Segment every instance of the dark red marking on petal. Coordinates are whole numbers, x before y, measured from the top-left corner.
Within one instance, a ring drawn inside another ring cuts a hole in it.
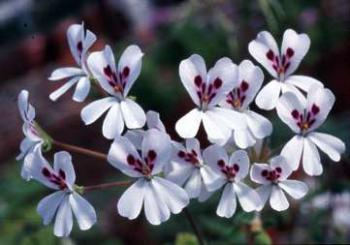
[[[276,171],[279,173],[283,172],[282,171],[281,167],[276,167]]]
[[[268,169],[267,171],[266,169],[262,171],[261,174],[264,178],[265,177],[269,174]]]
[[[202,84],[202,79],[200,75],[197,75],[194,80],[195,85],[198,87],[200,87]]]
[[[286,53],[287,57],[290,58],[294,55],[294,50],[291,48],[287,48]]]
[[[266,57],[270,60],[273,61],[274,57],[274,54],[272,50],[270,50],[266,53]]]
[[[157,156],[156,152],[153,150],[149,150],[148,152],[148,156],[147,154],[149,160],[152,161],[154,161]]]
[[[178,155],[180,158],[184,158],[185,156],[185,152],[184,151],[180,151],[179,150]]]
[[[291,114],[294,119],[298,119],[299,117],[299,112],[297,110],[293,110],[291,113]]]
[[[65,173],[61,168],[59,171],[59,176],[63,179],[65,180],[66,178],[66,174]]]
[[[135,165],[135,160],[134,156],[130,155],[127,156],[127,161],[129,165]]]
[[[243,80],[240,86],[241,90],[244,92],[246,92],[248,90],[249,86],[249,84],[245,81]]]
[[[214,84],[215,89],[219,89],[222,85],[223,82],[222,81],[220,78],[216,78],[213,84]]]
[[[125,66],[122,73],[124,78],[128,77],[130,73],[130,68],[126,66],[126,68]]]
[[[81,41],[80,40],[77,44],[77,48],[79,52],[82,52],[83,50],[83,45]]]
[[[317,105],[313,104],[311,110],[313,114],[313,115],[317,115],[319,113],[320,109]]]
[[[42,174],[46,177],[48,178],[51,177],[51,173],[50,172],[45,166],[42,170]]]
[[[226,166],[225,165],[224,159],[223,161],[222,159],[218,161],[217,164],[218,166],[222,167]]]
[[[233,166],[233,170],[236,172],[240,171],[238,170],[240,169],[238,164],[234,164]]]
[[[112,75],[112,71],[110,66],[108,64],[105,68],[104,66],[103,72],[104,70],[104,74],[109,77],[113,76]]]

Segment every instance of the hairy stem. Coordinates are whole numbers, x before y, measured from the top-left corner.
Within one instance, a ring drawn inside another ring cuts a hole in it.
[[[185,215],[193,230],[197,238],[200,245],[205,245],[207,244],[204,238],[203,234],[197,225],[193,217],[187,208],[185,207],[183,210]]]
[[[122,186],[126,186],[130,184],[132,182],[130,181],[116,181],[118,182],[113,182],[100,184],[96,185],[86,186],[83,187],[83,192],[93,191],[96,190],[100,190],[113,187]]]
[[[55,140],[53,140],[52,143],[53,145],[62,149],[77,153],[84,155],[90,156],[92,157],[106,161],[107,161],[107,155],[103,153],[88,149],[73,145],[72,145]]]

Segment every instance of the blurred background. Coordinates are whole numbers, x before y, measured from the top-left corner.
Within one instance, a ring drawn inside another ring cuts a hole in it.
[[[0,244],[174,244],[178,245],[197,244],[187,221],[182,214],[172,216],[170,220],[160,226],[149,226],[142,215],[133,222],[119,216],[116,211],[116,203],[123,189],[116,188],[88,193],[87,198],[97,208],[98,222],[89,232],[78,231],[76,225],[70,238],[62,239],[54,238],[51,226],[45,228],[35,210],[40,199],[49,192],[37,182],[26,182],[20,178],[21,163],[14,161],[22,136],[21,123],[16,104],[17,95],[22,88],[30,91],[30,101],[36,109],[38,122],[54,139],[104,152],[108,151],[110,142],[103,138],[101,131],[101,120],[90,126],[84,126],[80,118],[80,110],[98,94],[90,96],[84,104],[71,101],[72,89],[55,103],[49,100],[48,95],[63,83],[50,83],[47,78],[54,69],[62,66],[75,65],[66,40],[66,31],[69,25],[82,22],[97,35],[98,40],[91,50],[101,50],[107,42],[113,47],[117,57],[126,46],[132,43],[140,45],[145,53],[141,75],[131,92],[144,109],[159,111],[168,131],[174,138],[179,139],[174,130],[174,123],[194,105],[180,83],[178,75],[178,63],[193,53],[200,53],[210,68],[219,57],[228,56],[236,63],[247,58],[256,63],[248,53],[247,45],[261,30],[271,31],[279,42],[285,29],[290,28],[307,33],[312,41],[310,50],[296,74],[310,75],[320,80],[333,91],[337,99],[331,115],[320,130],[341,138],[349,147],[350,135],[350,2],[346,0],[302,0],[298,1],[274,0],[93,0],[0,0],[0,110],[2,117],[0,124]],[[350,161],[348,150],[339,163],[332,163],[322,154],[325,170],[322,176],[308,179],[302,172],[294,174],[309,183],[310,191],[305,199],[293,203],[288,211],[279,213],[266,208],[261,214],[262,229],[255,229],[260,226],[253,214],[242,213],[240,209],[231,220],[216,217],[215,212],[219,196],[215,194],[205,205],[192,201],[189,209],[194,215],[210,244],[260,244],[301,243],[350,243]],[[105,162],[73,153],[73,160],[77,174],[77,185],[92,185],[125,178],[115,169]],[[288,127],[280,122],[274,112],[262,112],[274,123],[274,130],[270,142],[271,150],[283,144],[293,135]],[[57,148],[45,155],[50,159]],[[270,81],[270,75],[266,74],[265,82]]]

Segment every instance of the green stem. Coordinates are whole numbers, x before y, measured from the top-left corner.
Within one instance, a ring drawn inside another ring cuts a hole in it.
[[[197,238],[200,245],[207,245],[207,244],[204,238],[203,234],[197,225],[193,217],[187,208],[184,208],[183,210],[185,215],[193,230]]]

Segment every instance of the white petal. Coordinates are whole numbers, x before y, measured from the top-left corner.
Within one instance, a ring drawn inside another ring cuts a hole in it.
[[[43,225],[48,225],[52,220],[55,215],[58,208],[66,194],[62,191],[57,191],[47,196],[40,201],[37,207],[37,212],[39,213],[43,220]]]
[[[140,48],[136,45],[130,45],[125,49],[120,58],[118,65],[118,69],[119,73],[122,73],[125,67],[129,67],[129,72],[123,94],[125,97],[138,77],[141,71],[143,54]]]
[[[285,180],[278,183],[279,186],[292,197],[295,199],[299,199],[305,196],[308,191],[308,186],[304,183],[300,181],[296,180]]]
[[[175,127],[177,133],[183,138],[191,138],[195,137],[199,129],[200,124],[202,119],[202,112],[197,109],[197,108],[192,110],[184,116],[177,121]]]
[[[293,111],[297,111],[299,115],[300,114],[303,115],[304,111],[304,106],[302,102],[298,99],[296,95],[290,92],[287,92],[282,95],[279,100],[276,107],[278,116],[284,123],[288,125],[288,127],[296,133],[300,133],[300,127],[296,124],[300,121],[296,119],[292,116]]]
[[[259,67],[254,65],[251,61],[247,60],[243,60],[239,65],[238,67],[239,73],[239,80],[238,78],[239,83],[238,85],[239,87],[244,80],[248,85],[249,85],[247,90],[244,92],[245,98],[242,105],[241,104],[241,108],[247,108],[248,106],[253,100],[257,93],[261,87],[264,79],[264,75],[262,71]]]
[[[262,116],[261,115],[249,110],[250,111],[246,111],[247,119],[248,126],[251,131],[256,138],[261,139],[271,135],[272,131],[272,125],[270,121],[266,118]]]
[[[296,135],[290,140],[286,143],[282,150],[280,154],[285,157],[286,160],[292,170],[294,171],[298,169],[302,157],[303,147],[303,137],[299,135]]]
[[[93,206],[85,199],[78,194],[76,193],[72,193],[69,197],[69,201],[73,212],[77,220],[79,226],[81,230],[86,230],[90,229],[93,224],[96,223],[97,219],[95,210]]]
[[[146,188],[146,192],[144,198],[144,209],[145,215],[148,221],[153,225],[158,225],[163,222],[169,219],[170,215],[170,211],[164,200],[163,196],[159,195],[157,192],[155,185],[154,180],[151,180]]]
[[[260,91],[257,96],[255,101],[258,107],[265,110],[270,110],[274,109],[277,103],[281,90],[281,83],[274,80],[264,86]]]
[[[280,175],[278,179],[279,180],[284,180],[288,178],[291,175],[293,171],[287,162],[285,157],[280,155],[279,155],[270,159],[270,164],[271,170],[274,170],[279,167],[280,169],[281,167],[281,172],[278,174]]]
[[[315,145],[312,141],[305,137],[304,142],[303,153],[303,157],[302,161],[304,170],[308,175],[313,176],[321,175],[323,171],[323,168],[320,159],[319,153]]]
[[[249,171],[250,164],[249,157],[246,151],[242,150],[236,150],[231,156],[229,160],[229,166],[233,166],[235,163],[238,167],[238,171],[236,171],[236,175],[235,180],[238,181],[239,181],[245,178],[247,175]]]
[[[237,196],[239,201],[242,208],[245,212],[250,212],[257,209],[261,204],[260,198],[256,191],[244,183],[242,182],[237,182],[239,183],[234,183],[234,190]]]
[[[215,66],[208,71],[208,84],[206,85],[213,84],[216,79],[220,79],[222,81],[222,85],[216,90],[216,94],[212,99],[208,105],[209,108],[214,106],[218,104],[221,100],[225,98],[228,93],[238,84],[238,70],[237,65],[234,64],[231,59],[230,59],[226,57],[220,59],[216,62]]]
[[[72,24],[67,30],[67,38],[71,52],[75,60],[78,65],[81,65],[81,55],[78,50],[78,44],[80,41],[83,45],[84,37],[84,26],[81,24]]]
[[[129,141],[137,148],[135,149],[141,150],[142,142],[143,139],[145,134],[145,131],[141,129],[137,129],[133,130],[128,130],[124,135],[125,137],[129,139]]]
[[[24,157],[23,162],[23,164],[21,170],[21,177],[27,181],[29,181],[32,177],[30,172],[32,161],[33,163],[33,154],[28,154]]]
[[[343,141],[342,141],[338,138],[328,134],[313,132],[309,133],[307,137],[313,142],[325,153],[334,161],[338,162],[341,158],[341,153],[342,155],[345,151],[345,145]]]
[[[289,208],[289,203],[284,193],[281,188],[275,185],[272,185],[272,189],[270,199],[270,204],[271,208],[277,211],[283,211]]]
[[[308,76],[298,75],[291,75],[293,76],[289,76],[284,82],[295,86],[306,92],[308,92],[313,85],[317,84],[318,86],[322,86],[322,83],[316,79]]]
[[[63,68],[59,68],[53,71],[49,78],[48,79],[52,81],[60,80],[63,79],[77,76],[81,76],[85,74],[83,70],[79,68],[73,67],[65,67]]]
[[[133,184],[127,188],[120,198],[117,205],[118,212],[121,216],[126,217],[131,220],[137,218],[140,213],[142,208],[144,197],[146,193],[145,189],[148,184],[145,179],[139,179]]]
[[[208,200],[214,192],[210,192],[206,189],[204,183],[201,188],[201,190],[197,200],[202,203]]]
[[[222,186],[222,182],[220,180],[220,175],[214,171],[208,166],[203,165],[200,169],[201,176],[206,189],[210,192],[214,191],[221,187]]]
[[[69,236],[73,226],[73,222],[72,211],[68,198],[70,198],[66,195],[60,205],[57,212],[55,220],[54,229],[54,234],[59,237],[65,237]]]
[[[160,173],[165,165],[169,164],[172,156],[172,147],[171,143],[170,138],[167,134],[155,129],[149,129],[146,133],[143,140],[142,145],[142,155],[144,159],[147,158],[149,151],[153,151],[157,154],[153,162],[153,167],[152,174],[154,175]]]
[[[184,187],[188,194],[190,198],[196,198],[199,196],[201,189],[202,185],[202,181],[200,173],[201,172],[197,169],[195,169],[192,173],[192,174],[186,183]]]
[[[113,87],[109,84],[108,79],[104,71],[105,68],[109,66],[111,70],[114,74],[118,75],[116,69],[115,61],[112,49],[109,45],[106,45],[104,50],[103,51],[93,52],[90,54],[87,60],[87,64],[93,75],[96,78],[103,89],[110,94],[120,96],[120,93],[115,91]]]
[[[35,117],[35,110],[33,106],[28,102],[29,92],[26,90],[21,90],[21,91],[18,96],[18,101],[17,103],[18,107],[21,117],[24,122],[31,122]]]
[[[248,147],[252,146],[256,143],[256,139],[251,132],[252,131],[248,128],[240,130],[234,130],[233,132],[234,142],[238,147],[242,149],[246,149]]]
[[[223,217],[229,218],[232,217],[236,210],[237,204],[234,188],[232,183],[227,183],[229,184],[226,184],[219,202],[216,212],[218,216]]]
[[[167,132],[166,131],[165,127],[160,118],[159,113],[158,113],[154,111],[148,111],[146,114],[147,127],[150,129],[150,128],[154,128],[159,130],[163,132]]]
[[[260,64],[264,66],[267,71],[274,77],[277,77],[277,74],[275,70],[272,66],[272,62],[267,58],[267,54],[270,50],[273,52],[274,56],[279,56],[279,52],[276,41],[275,40],[270,33],[266,31],[262,31],[257,35],[256,39],[250,42],[248,47],[249,51],[249,52]]]
[[[202,114],[203,125],[208,137],[208,139],[211,143],[215,143],[220,145],[224,145],[228,140],[231,134],[231,129],[224,125],[223,124],[221,120],[217,114],[211,111],[206,112]]]
[[[316,105],[319,109],[319,111],[316,116],[316,120],[310,128],[309,131],[311,131],[319,127],[326,119],[335,102],[335,97],[333,93],[328,89],[323,88],[322,86],[314,85],[310,88],[310,90],[307,97],[307,109],[310,113],[312,110],[313,105]]]
[[[159,177],[154,177],[153,182],[153,183],[155,187],[159,191],[159,195],[161,195],[169,209],[171,213],[177,214],[177,213],[181,212],[183,208],[187,206],[189,203],[189,198],[187,192],[183,189],[177,185],[171,182]]]
[[[220,123],[227,128],[236,130],[237,129],[243,129],[247,127],[246,119],[243,113],[238,112],[234,110],[232,110],[225,108],[215,107],[205,113],[210,113],[213,118],[218,122],[216,123]],[[231,131],[230,134],[231,136]]]
[[[88,94],[90,90],[91,85],[89,79],[86,77],[81,77],[79,81],[76,86],[75,91],[73,95],[73,100],[79,102],[81,102],[85,100],[88,95]]]
[[[171,163],[171,171],[168,171],[170,172],[166,174],[166,179],[167,179],[181,186],[182,186],[191,175],[194,168],[192,165],[182,162],[173,160]]]
[[[206,67],[205,63],[203,59],[200,55],[194,54],[195,55],[191,55],[188,59],[182,60],[179,66],[179,73],[181,81],[183,85],[196,105],[199,106],[200,104],[199,98],[197,94],[195,82],[195,78],[200,75],[202,83],[205,83],[207,79],[207,74]]]
[[[267,201],[271,194],[272,189],[272,185],[270,184],[266,184],[268,185],[262,185],[256,189],[256,192],[259,196],[261,202],[259,207],[257,207],[257,211],[261,211],[264,207]]]
[[[266,178],[262,176],[262,172],[265,170],[270,171],[270,168],[268,164],[262,163],[254,163],[251,168],[250,171],[250,177],[252,181],[261,184],[267,184],[271,182],[266,179]]]
[[[112,97],[108,97],[93,102],[84,107],[81,112],[81,117],[85,124],[86,125],[88,125],[94,122],[99,118],[101,117],[103,113],[107,110],[114,104],[118,103],[116,99]]]
[[[60,152],[55,153],[54,158],[54,169],[57,174],[59,174],[60,171],[63,171],[65,176],[65,180],[69,185],[73,186],[75,182],[76,177],[74,169],[72,162],[72,158],[70,154],[68,152],[64,151],[60,151]]]
[[[125,137],[121,136],[116,138],[115,139],[113,143],[112,143],[108,153],[108,162],[113,166],[117,168],[123,172],[125,174],[132,177],[141,177],[142,175],[141,173],[135,170],[133,166],[129,165],[127,159],[129,155],[133,156],[134,159],[138,159],[141,161],[139,154],[136,149],[135,146]]]
[[[124,123],[119,103],[114,103],[109,110],[103,122],[102,131],[104,137],[108,139],[113,139],[119,136],[120,136],[124,129]]]
[[[218,173],[221,173],[221,171],[217,164],[219,160],[223,160],[226,164],[227,163],[229,162],[229,158],[227,153],[225,149],[221,146],[217,145],[210,145],[210,146],[206,148],[203,152],[203,159],[205,163],[209,165],[212,169]]]
[[[146,117],[145,113],[141,107],[135,102],[132,100],[127,98],[120,103],[121,107],[121,109],[125,123],[125,124],[129,129],[133,129],[140,128],[144,126],[146,122]]]
[[[80,78],[81,77],[74,77],[71,79],[59,88],[50,94],[49,97],[52,101],[55,101],[61,96],[65,93],[76,83],[77,83]]]
[[[293,50],[293,56],[289,59],[290,64],[288,68],[285,73],[285,77],[287,77],[297,69],[301,61],[306,54],[310,46],[310,41],[309,37],[305,34],[297,34],[294,30],[290,29],[288,29],[284,32],[281,50],[281,56],[286,54],[287,49],[289,48]]]

